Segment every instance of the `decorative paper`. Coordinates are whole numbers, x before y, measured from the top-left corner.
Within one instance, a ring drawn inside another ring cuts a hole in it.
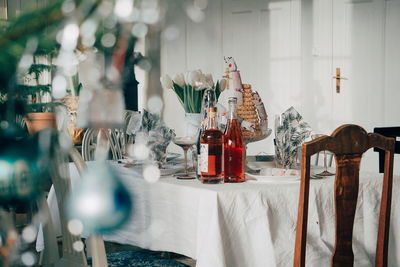
[[[275,142],[276,158],[277,165],[280,167],[287,168],[294,167],[296,163],[298,147],[304,142],[306,138],[310,136],[311,129],[308,123],[304,122],[302,116],[292,107],[291,107],[283,113],[280,118],[278,117],[275,122],[276,132]]]
[[[262,132],[266,132],[268,129],[268,116],[263,102],[260,96],[257,91],[253,91],[252,94],[252,99],[257,111],[257,113],[260,119],[260,127]]]
[[[166,149],[169,144],[175,136],[174,131],[166,126],[164,122],[162,122],[159,115],[153,114],[145,110],[144,109],[142,113],[133,115],[129,123],[126,131],[128,135],[133,135],[135,136],[140,135],[140,140],[135,140],[135,143],[140,142],[145,142],[151,152],[150,157],[154,160],[160,163],[164,162],[166,155]]]
[[[85,131],[85,129],[80,128],[76,127],[77,113],[78,104],[79,98],[78,96],[67,96],[60,100],[61,104],[62,103],[66,106],[69,113],[69,119],[67,127],[68,132],[71,137],[74,144],[81,144],[82,142]]]

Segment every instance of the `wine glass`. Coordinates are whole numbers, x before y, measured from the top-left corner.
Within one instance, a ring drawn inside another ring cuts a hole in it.
[[[195,177],[195,175],[193,174],[189,174],[188,169],[187,151],[194,145],[197,143],[197,138],[196,136],[192,136],[190,137],[186,136],[184,137],[175,137],[173,140],[174,143],[182,148],[184,152],[184,159],[185,169],[184,167],[185,172],[182,174],[178,174],[176,175],[177,179],[194,179]]]
[[[319,176],[325,177],[326,176],[331,176],[335,174],[330,172],[329,173],[327,166],[327,161],[326,152],[325,150],[323,151],[324,155],[324,171],[323,171],[320,173],[314,175]],[[314,140],[320,137],[327,136],[323,134],[315,134],[311,135],[312,136],[310,137]]]

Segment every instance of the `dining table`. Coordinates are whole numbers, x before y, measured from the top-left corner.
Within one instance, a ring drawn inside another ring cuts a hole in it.
[[[104,240],[123,244],[128,244],[151,250],[174,252],[195,259],[197,267],[239,267],[292,266],[293,262],[299,193],[300,177],[296,179],[285,179],[262,177],[241,183],[203,184],[198,180],[181,180],[169,175],[163,176],[157,181],[151,183],[144,179],[141,168],[116,162],[109,162],[132,196],[133,206],[131,218],[123,227],[110,233],[102,235]],[[321,179],[312,179],[310,185],[306,266],[329,266],[334,247],[335,223],[334,198],[334,176]],[[355,266],[374,266],[380,203],[383,177],[381,173],[360,172],[357,208],[354,224],[353,247],[355,258]],[[389,247],[389,259],[388,266],[400,266],[400,200],[400,176],[394,175]],[[53,189],[47,198],[56,232],[61,235],[57,203]],[[80,176],[75,166],[71,162],[70,168],[72,191]],[[36,245],[39,252],[44,247],[42,235],[39,234]],[[94,162],[86,162],[89,169]]]

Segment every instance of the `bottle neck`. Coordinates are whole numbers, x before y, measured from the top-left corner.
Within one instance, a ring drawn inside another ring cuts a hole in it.
[[[229,105],[229,114],[228,119],[231,120],[237,119],[237,104],[234,102],[230,102]]]
[[[210,114],[207,120],[206,130],[207,129],[218,129],[218,121],[216,116],[211,114]]]

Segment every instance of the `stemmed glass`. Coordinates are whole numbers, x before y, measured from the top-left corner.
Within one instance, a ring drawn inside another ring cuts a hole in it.
[[[194,145],[197,143],[197,136],[187,136],[183,137],[175,137],[173,140],[174,143],[182,148],[184,152],[184,159],[185,169],[184,167],[185,172],[182,174],[178,174],[176,175],[177,179],[194,179],[195,177],[195,175],[193,174],[189,174],[188,169],[187,151]]]
[[[329,173],[327,166],[327,161],[326,152],[325,150],[323,151],[324,155],[324,171],[320,173],[314,175],[319,176],[325,177],[326,176],[331,176],[335,174],[330,172]],[[313,140],[318,138],[320,137],[327,136],[323,134],[314,134],[312,135],[311,136],[311,137]]]

